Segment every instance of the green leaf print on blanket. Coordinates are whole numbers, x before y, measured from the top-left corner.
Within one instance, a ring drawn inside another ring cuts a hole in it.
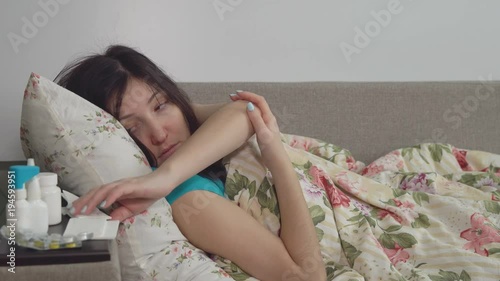
[[[320,241],[320,245],[328,280],[412,280],[477,280],[498,281],[500,262],[500,194],[499,186],[500,170],[500,155],[484,152],[459,149],[447,144],[421,144],[393,151],[378,159],[360,171],[361,164],[352,165],[355,161],[349,160],[350,154],[340,148],[308,138],[286,135],[284,145],[298,178]],[[252,141],[229,159],[227,185],[228,198],[255,218],[274,233],[279,236],[279,208],[271,174],[261,164],[259,147]],[[220,264],[236,280],[255,280],[250,277],[246,278],[237,266],[219,258]]]
[[[468,273],[464,270],[463,269],[459,276],[457,273],[450,271],[446,271],[440,270],[438,275],[429,275],[429,278],[433,281],[471,281],[471,278]]]

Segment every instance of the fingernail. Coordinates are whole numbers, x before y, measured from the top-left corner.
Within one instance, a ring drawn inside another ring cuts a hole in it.
[[[240,93],[244,91],[241,90],[236,90],[236,93]]]
[[[87,208],[86,204],[82,209],[80,213],[84,213],[87,209]]]
[[[248,112],[249,110],[250,112],[254,111],[255,108],[252,102],[249,102],[247,105]]]
[[[236,94],[233,93],[229,94],[231,97],[234,97],[238,95]]]
[[[70,207],[72,208],[68,211],[72,214],[76,213],[75,212],[75,208],[74,207]]]
[[[105,204],[106,204],[106,200],[104,200],[104,202],[103,200],[99,206],[100,208],[104,208]]]

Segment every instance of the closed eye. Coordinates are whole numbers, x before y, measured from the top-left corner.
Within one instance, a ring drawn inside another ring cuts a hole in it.
[[[138,124],[136,124],[130,127],[127,127],[125,128],[126,130],[129,134],[133,134],[135,132],[139,129],[140,129],[140,125]]]

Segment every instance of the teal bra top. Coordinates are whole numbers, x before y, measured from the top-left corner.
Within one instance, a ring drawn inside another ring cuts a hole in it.
[[[199,190],[203,190],[212,192],[224,198],[224,186],[220,178],[214,181],[199,175],[195,175],[190,178],[175,188],[170,194],[165,197],[169,204],[171,205],[179,198],[185,194],[191,191]],[[152,167],[153,171],[157,167]]]

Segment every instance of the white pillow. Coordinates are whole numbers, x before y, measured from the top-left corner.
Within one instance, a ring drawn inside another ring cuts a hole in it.
[[[108,113],[84,99],[47,79],[33,73],[25,90],[22,110],[21,125],[21,133],[22,147],[26,157],[33,157],[37,165],[44,171],[53,171],[59,175],[59,183],[69,191],[78,195],[82,195],[94,187],[128,176],[132,177],[150,173],[151,169],[145,156],[119,122]]]

